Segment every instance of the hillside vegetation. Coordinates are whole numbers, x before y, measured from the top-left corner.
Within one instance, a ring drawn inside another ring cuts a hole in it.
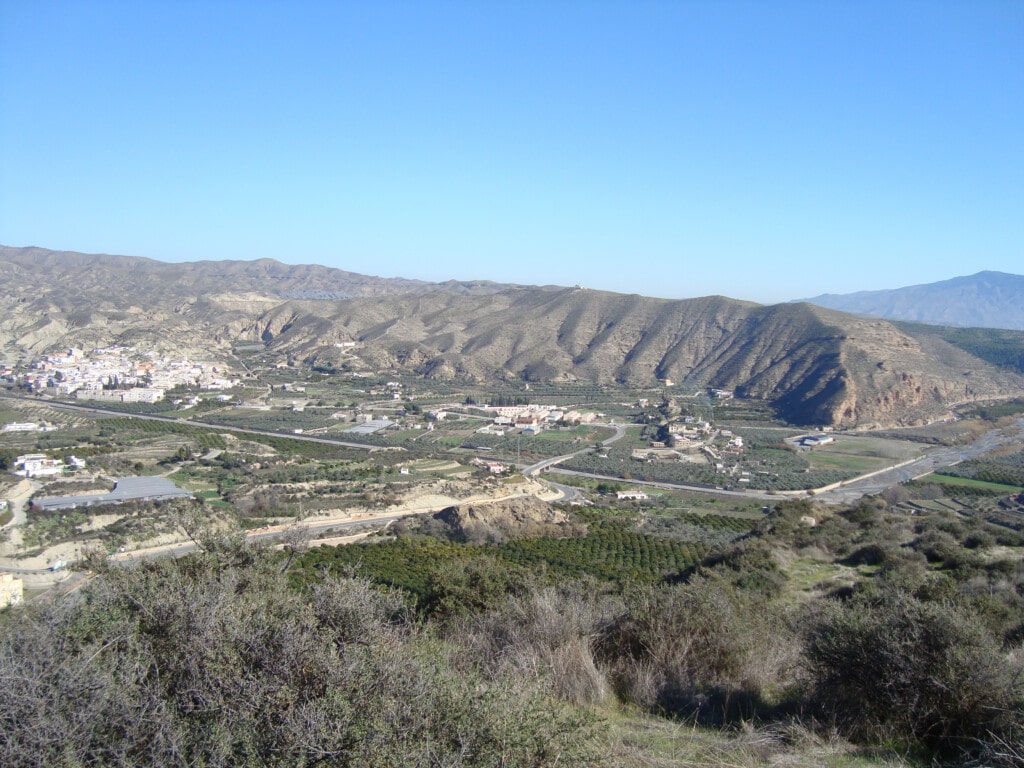
[[[936,336],[974,356],[995,366],[1020,373],[1024,373],[1024,331],[993,328],[963,328],[896,321],[894,325],[903,331],[917,336],[926,335]]]
[[[201,554],[113,567],[101,556],[89,560],[96,577],[78,593],[1,613],[0,763],[21,766],[66,765],[609,766],[758,765],[771,758],[792,765],[821,765],[823,749],[848,764],[926,764],[933,760],[1020,767],[1024,717],[1024,583],[1022,517],[1024,498],[1004,498],[1000,519],[964,500],[954,506],[912,501],[917,489],[899,488],[890,501],[872,499],[838,513],[808,502],[786,502],[726,546],[681,561],[657,545],[661,530],[630,538],[634,507],[587,512],[586,554],[576,561],[541,538],[486,544],[459,543],[452,524],[407,530],[396,543],[275,553],[247,547],[240,539],[205,536]],[[673,721],[692,725],[649,744],[641,734]],[[628,552],[628,566],[607,570],[604,552]],[[353,568],[361,560],[372,581]]]

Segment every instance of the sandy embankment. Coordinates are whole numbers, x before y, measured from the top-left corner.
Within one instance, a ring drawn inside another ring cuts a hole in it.
[[[561,493],[533,480],[527,480],[516,484],[502,484],[482,492],[473,493],[463,497],[439,493],[426,493],[415,495],[382,509],[359,507],[329,510],[299,522],[290,521],[250,531],[248,535],[264,535],[296,526],[307,527],[320,526],[334,522],[367,522],[399,515],[425,514],[437,512],[452,506],[494,503],[531,495],[546,501],[554,501],[561,498]],[[15,558],[18,531],[11,530],[13,541],[0,545],[0,571],[4,562],[26,569],[47,568],[60,559],[69,563],[79,560],[89,543],[63,543],[48,548],[36,557]],[[124,552],[114,556],[116,560],[148,554],[153,554],[188,541],[183,534],[168,533],[140,542],[127,544]],[[316,544],[334,541],[345,543],[365,537],[365,533],[314,540]],[[88,527],[92,530],[100,527],[94,523]]]

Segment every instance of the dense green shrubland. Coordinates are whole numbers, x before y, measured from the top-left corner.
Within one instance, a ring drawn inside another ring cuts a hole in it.
[[[458,664],[457,650],[417,624],[399,597],[351,576],[320,580],[303,594],[287,589],[275,559],[237,544],[209,542],[201,556],[103,570],[78,598],[34,605],[6,614],[0,624],[0,764],[11,766],[145,765],[262,766],[538,766],[598,764],[598,748],[590,714],[561,704],[535,686],[483,678]]]
[[[230,765],[618,765],[591,713],[627,706],[657,716],[728,727],[743,723],[842,735],[864,745],[894,747],[921,759],[1019,766],[1024,727],[1024,567],[1017,551],[1000,548],[997,537],[1010,530],[960,508],[909,515],[877,497],[838,512],[808,501],[783,503],[745,535],[712,552],[692,551],[680,560],[674,546],[687,543],[636,532],[628,518],[606,510],[587,512],[588,536],[470,546],[422,536],[357,547],[312,550],[290,563],[231,541],[206,540],[202,555],[113,569],[97,561],[98,576],[78,597],[25,607],[0,616],[0,762],[6,765]],[[834,577],[808,584],[797,578],[797,563],[811,564]]]

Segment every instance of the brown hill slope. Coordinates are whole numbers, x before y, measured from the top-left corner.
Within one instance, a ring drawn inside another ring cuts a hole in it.
[[[764,306],[717,297],[675,301],[579,289],[517,288],[503,290],[491,283],[434,286],[366,277],[365,292],[382,294],[340,299],[291,299],[287,296],[333,295],[344,285],[359,286],[361,276],[313,266],[291,267],[270,261],[169,264],[127,257],[102,257],[0,248],[0,266],[9,277],[0,284],[0,348],[9,354],[33,354],[62,346],[100,346],[114,343],[195,355],[229,355],[233,342],[261,342],[269,351],[308,361],[332,361],[337,342],[361,341],[358,352],[372,369],[406,369],[428,377],[491,380],[576,380],[647,385],[664,378],[726,389],[773,402],[784,416],[797,422],[869,425],[911,424],[944,416],[952,403],[1022,394],[1024,378],[995,368],[935,337],[901,332],[886,321],[856,317],[806,304]]]
[[[290,299],[328,300],[356,296],[376,296],[442,291],[456,295],[486,295],[512,286],[484,281],[432,283],[406,279],[373,277],[317,265],[288,265],[273,260],[167,263],[145,258],[0,246],[0,351],[9,355],[34,354],[56,347],[74,345],[88,348],[113,343],[142,343],[164,352],[202,350],[215,355],[229,351],[235,328],[252,324],[256,317]]]
[[[934,337],[913,338],[884,321],[859,318],[805,304],[788,304],[765,307],[718,297],[673,301],[578,289],[544,293],[527,289],[471,298],[434,293],[420,296],[354,299],[316,307],[290,302],[259,318],[261,325],[244,332],[268,341],[272,347],[309,359],[340,333],[361,342],[375,365],[408,368],[426,376],[543,380],[579,380],[648,385],[659,379],[684,380],[774,402],[785,416],[799,422],[871,425],[914,423],[943,416],[952,403],[1018,394],[1024,384],[1017,375],[1000,371]]]
[[[140,257],[56,251],[35,247],[19,248],[0,245],[0,266],[11,276],[48,294],[60,295],[63,287],[73,283],[77,293],[103,293],[141,297],[190,296],[214,291],[253,292],[268,294],[281,298],[319,299],[411,293],[440,290],[458,294],[488,294],[514,286],[486,281],[448,281],[439,284],[401,278],[380,278],[312,264],[290,265],[270,259],[243,261],[232,260],[168,263]]]

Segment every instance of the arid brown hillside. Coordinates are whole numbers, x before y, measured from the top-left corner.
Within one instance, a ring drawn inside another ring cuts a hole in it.
[[[571,380],[648,385],[659,379],[699,383],[774,402],[788,418],[805,423],[884,425],[913,423],[941,417],[953,403],[1020,393],[1022,378],[996,369],[934,337],[914,338],[884,321],[859,318],[805,304],[762,306],[718,297],[673,301],[578,289],[554,292],[523,289],[482,297],[458,297],[440,293],[338,302],[329,307],[290,302],[261,317],[259,325],[245,332],[300,357],[316,358],[325,340],[343,336],[364,343],[364,352],[376,365],[408,368],[428,377],[490,379]]]
[[[489,294],[512,286],[484,281],[432,283],[406,279],[373,277],[317,265],[288,265],[272,260],[167,263],[145,258],[0,246],[0,352],[10,355],[32,354],[73,344],[85,348],[113,343],[146,345],[167,352],[202,350],[214,356],[228,352],[237,328],[251,325],[257,317],[290,299],[329,300],[348,297],[411,294],[440,290],[456,295]]]
[[[9,354],[32,354],[66,345],[95,346],[114,343],[195,354],[229,356],[234,342],[264,343],[267,351],[311,362],[336,363],[339,342],[360,342],[356,352],[371,369],[406,369],[427,377],[478,380],[572,380],[649,385],[661,378],[733,390],[740,395],[768,400],[793,422],[862,425],[912,424],[945,416],[950,406],[961,402],[1018,395],[1024,392],[1024,379],[1011,372],[1001,371],[934,336],[905,333],[883,320],[861,318],[807,304],[764,306],[718,297],[673,301],[574,288],[507,288],[488,283],[427,285],[406,281],[392,282],[314,266],[291,267],[274,262],[212,262],[170,265],[143,259],[1,249],[0,266],[12,277],[0,286],[0,347]],[[368,295],[339,299],[308,297],[339,294],[349,278]]]
[[[73,284],[75,293],[106,294],[113,300],[118,296],[139,298],[195,295],[224,292],[269,294],[283,299],[296,298],[322,299],[423,292],[440,289],[457,294],[493,293],[513,286],[485,281],[448,281],[440,284],[408,279],[374,277],[313,264],[289,265],[270,259],[238,261],[233,260],[168,263],[140,257],[88,254],[31,247],[19,248],[0,246],[0,264],[9,278],[57,299]]]

